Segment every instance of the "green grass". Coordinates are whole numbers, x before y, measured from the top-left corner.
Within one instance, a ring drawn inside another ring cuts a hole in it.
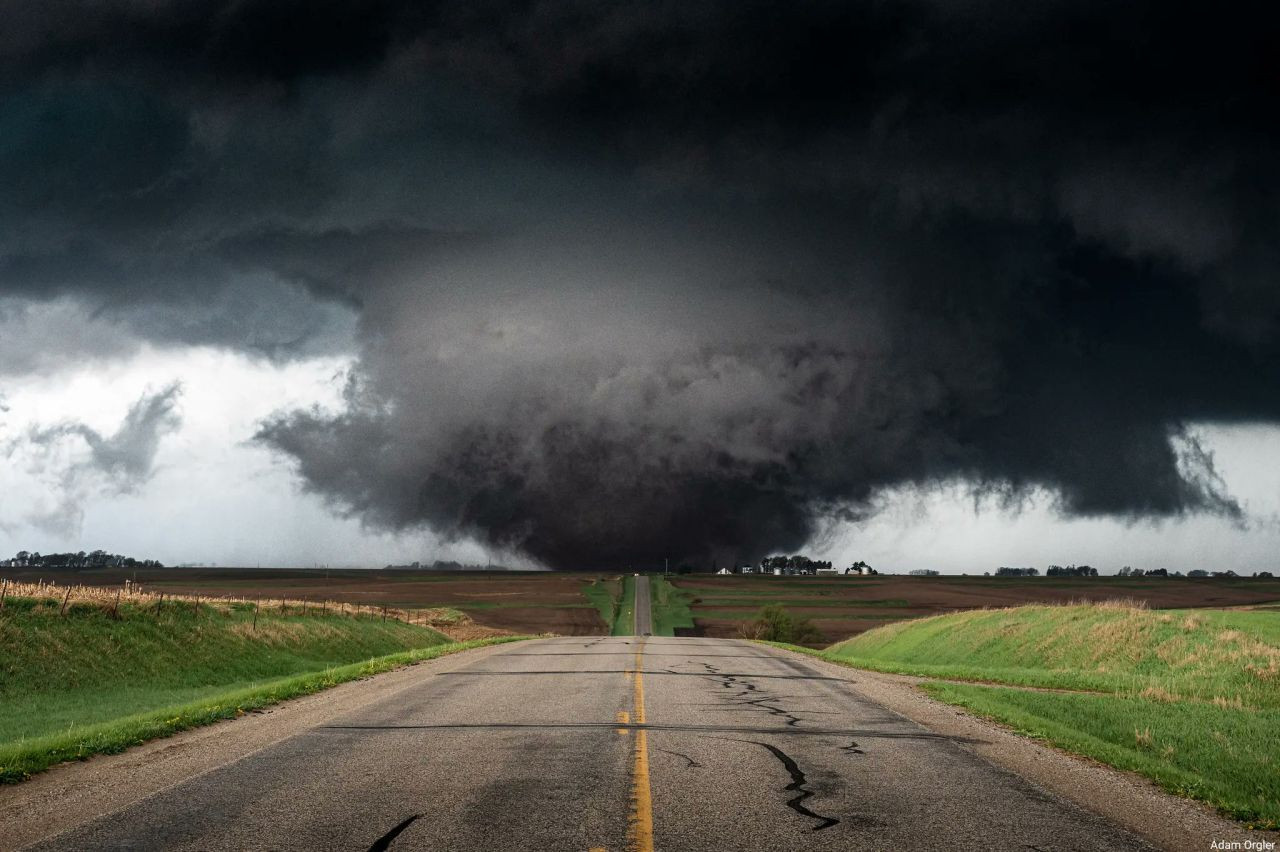
[[[936,698],[969,709],[1053,745],[1148,777],[1169,791],[1211,803],[1223,813],[1257,828],[1280,828],[1280,711],[1228,708],[1189,702],[1153,701],[1135,697],[1042,692],[962,684],[936,683],[923,687]]]
[[[977,610],[890,624],[832,646],[825,653],[859,667],[944,678],[1141,695],[1144,691],[1200,701],[1219,701],[1259,708],[1280,709],[1280,619],[1274,613],[1251,611],[1187,610],[1152,611],[1127,607],[1082,605],[1078,606],[1026,606],[997,610]]]
[[[662,636],[675,636],[675,628],[692,628],[694,624],[690,608],[691,594],[674,586],[665,578],[658,576],[650,578],[652,626],[653,635]]]
[[[634,625],[635,579],[632,575],[625,575],[622,579],[622,587],[618,605],[617,613],[611,628],[611,636],[628,636],[633,635]]]
[[[0,755],[0,782],[14,782],[63,760],[122,750],[130,745],[358,677],[478,644],[454,642],[427,628],[370,617],[260,615],[254,630],[251,608],[239,607],[225,613],[203,605],[197,618],[189,606],[154,612],[122,607],[120,621],[95,606],[75,605],[60,619],[55,605],[9,598],[0,623]]]
[[[582,593],[597,610],[605,627],[612,632],[617,619],[620,606],[620,584],[618,580],[600,578],[591,581],[583,586]]]
[[[1169,790],[1209,802],[1224,813],[1258,827],[1280,828],[1280,615],[1271,612],[1198,610],[1154,611],[1124,606],[1085,605],[1077,606],[1031,606],[959,613],[888,625],[812,654],[857,667],[950,679],[1078,691],[1052,692],[965,683],[927,683],[924,688],[938,699],[967,708],[1057,746],[1149,777]]]

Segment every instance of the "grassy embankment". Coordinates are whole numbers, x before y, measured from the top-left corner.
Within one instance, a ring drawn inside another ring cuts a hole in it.
[[[620,615],[622,578],[598,578],[592,580],[582,587],[582,592],[592,606],[596,608],[607,631],[612,635],[617,635],[616,626]]]
[[[377,617],[311,613],[286,615],[261,611],[254,623],[253,604],[170,604],[163,609],[126,603],[114,619],[108,607],[72,602],[61,616],[59,599],[7,598],[0,619],[0,783],[15,783],[58,762],[120,751],[132,745],[351,680],[495,640],[455,643],[429,628]]]
[[[634,577],[630,575],[619,577],[595,580],[583,586],[582,593],[598,611],[611,636],[631,636],[634,624],[634,608],[635,590]]]
[[[598,611],[603,621],[613,636],[632,636],[634,623],[635,578],[632,574],[616,578],[593,580],[582,587],[583,594]],[[673,636],[675,627],[693,627],[693,620],[689,605],[692,596],[676,588],[660,576],[650,577],[650,595],[653,635]]]
[[[1226,814],[1261,828],[1280,828],[1280,614],[1269,612],[1192,610],[1153,611],[1122,605],[1082,605],[1074,606],[1030,606],[959,613],[884,626],[816,653],[821,657],[859,667],[951,680],[978,681],[1005,686],[935,682],[923,686],[934,697],[969,709],[1062,748],[1148,776],[1168,790],[1209,802]]]
[[[665,577],[655,576],[650,579],[651,599],[652,633],[656,636],[675,636],[675,628],[690,628],[694,626],[693,616],[690,605],[694,597],[687,592],[675,587]]]
[[[634,625],[635,591],[635,578],[629,574],[621,577],[621,590],[616,618],[612,625],[611,636],[628,636],[633,635]]]

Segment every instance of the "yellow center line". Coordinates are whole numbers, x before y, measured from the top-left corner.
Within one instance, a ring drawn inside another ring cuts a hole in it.
[[[632,798],[632,808],[628,833],[628,852],[653,852],[653,832],[652,805],[646,730],[639,728],[636,732],[634,755]],[[642,670],[643,638],[640,638],[635,657],[634,692],[634,719],[636,724],[644,725],[646,721]]]

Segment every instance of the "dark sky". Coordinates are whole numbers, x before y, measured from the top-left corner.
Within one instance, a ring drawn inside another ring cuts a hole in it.
[[[1280,421],[1280,27],[1255,4],[1055,2],[493,2],[104,0],[95,4],[1,1],[0,34],[0,298],[14,305],[73,301],[145,346],[226,348],[272,364],[353,355],[343,408],[284,407],[259,424],[255,440],[292,463],[306,488],[373,529],[415,530],[517,552],[555,568],[618,565],[662,559],[740,559],[801,547],[832,519],[858,522],[887,489],[956,486],[1010,507],[1040,491],[1066,516],[1130,518],[1244,517],[1193,426]],[[172,417],[172,395],[140,402],[129,423],[145,453]],[[106,358],[119,340],[71,333],[46,345],[77,365]],[[96,435],[87,427],[63,424],[32,435]]]

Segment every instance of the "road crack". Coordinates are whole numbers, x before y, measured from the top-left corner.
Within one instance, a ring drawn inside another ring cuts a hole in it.
[[[728,703],[740,707],[748,707],[766,712],[770,715],[785,719],[785,724],[790,727],[798,727],[803,720],[798,716],[775,704],[785,696],[770,696],[764,693],[758,685],[743,678],[750,676],[738,676],[730,674],[720,674],[710,664],[702,663],[708,670],[707,676],[719,680],[722,687],[730,689],[738,688],[740,690],[728,699]]]
[[[370,846],[368,852],[386,852],[397,836],[423,815],[421,814],[415,814],[402,821],[381,837]]]
[[[687,768],[702,768],[704,765],[692,758],[688,755],[680,752],[663,749],[653,749],[656,751],[679,757],[687,761]]]
[[[819,814],[806,807],[803,802],[816,794],[807,787],[807,777],[796,761],[783,751],[775,746],[765,742],[716,737],[720,739],[756,745],[765,749],[781,762],[793,781],[783,788],[784,792],[793,792],[798,793],[784,804],[797,813],[807,818],[816,820],[818,824],[813,826],[811,830],[816,831],[824,830],[840,823],[840,819]]]

